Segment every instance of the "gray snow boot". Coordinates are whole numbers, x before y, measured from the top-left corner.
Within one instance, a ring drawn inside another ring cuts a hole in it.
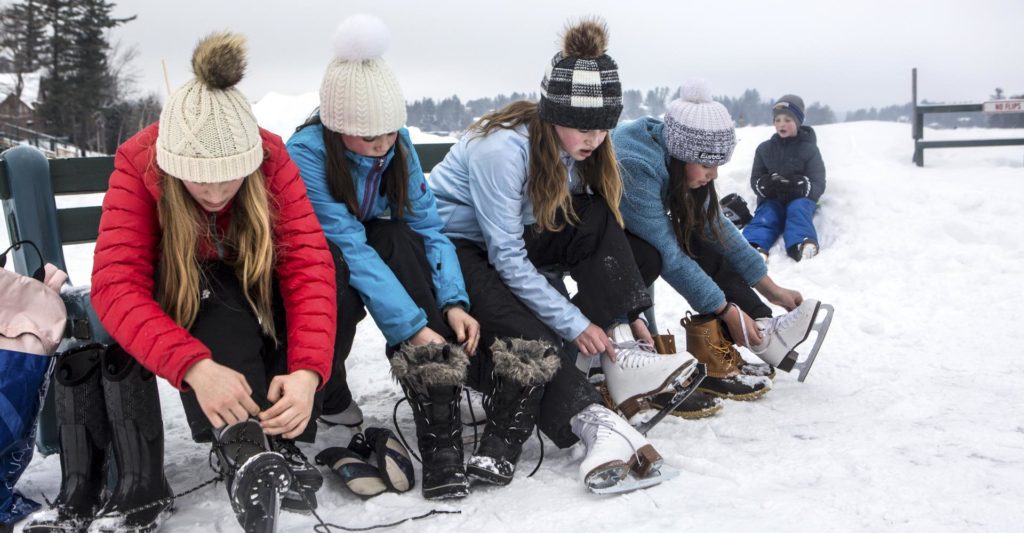
[[[430,344],[422,346],[403,345],[391,358],[392,374],[401,385],[412,409],[416,426],[417,443],[422,459],[422,493],[425,499],[463,498],[469,494],[469,487],[463,462],[460,411],[459,405],[469,359],[461,347],[451,344]]]
[[[101,382],[100,365],[104,348],[99,345],[77,347],[59,356],[54,375],[57,422],[60,448],[61,488],[53,506],[49,509],[39,511],[31,515],[23,530],[28,533],[86,532],[104,500],[106,475],[105,462],[110,433]]]
[[[103,357],[102,382],[108,419],[110,423],[114,458],[117,469],[117,483],[109,499],[89,529],[90,533],[144,533],[156,531],[172,510],[173,495],[164,475],[164,436],[159,398],[155,376],[138,364],[136,360],[118,346],[110,346]]]
[[[493,390],[484,400],[487,422],[476,451],[469,460],[466,469],[469,476],[485,482],[503,486],[509,484],[512,480],[522,447],[534,430],[545,386],[559,369],[561,361],[556,348],[543,341],[516,339],[505,340],[497,339],[491,347],[494,384]]]

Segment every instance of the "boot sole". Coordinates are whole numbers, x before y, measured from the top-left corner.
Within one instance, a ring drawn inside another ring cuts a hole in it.
[[[740,394],[728,393],[702,388],[697,388],[702,392],[721,398],[737,401],[749,401],[758,399],[766,395],[770,389],[766,387],[762,389],[748,393]]]
[[[692,420],[705,418],[713,416],[719,412],[724,408],[724,404],[719,402],[702,409],[686,411],[687,410],[675,410],[671,412],[672,415],[683,419]],[[659,409],[663,408],[665,406],[652,401],[652,405]]]
[[[108,533],[152,533],[158,531],[161,526],[170,516],[174,510],[174,506],[169,506],[160,512],[151,524],[140,526],[130,526],[123,523],[107,525],[102,524],[103,518],[99,518],[95,519],[87,530],[91,532]],[[120,519],[110,519],[114,521]]]
[[[436,500],[457,499],[466,498],[469,494],[469,489],[468,484],[460,483],[455,483],[427,489],[423,488],[423,497],[428,500]]]
[[[467,476],[472,479],[497,486],[506,486],[510,484],[513,478],[511,477],[506,477],[496,473],[483,469],[470,466],[467,466]]]
[[[252,457],[235,472],[232,489],[232,503],[237,515],[262,512],[268,522],[261,524],[255,524],[246,531],[270,532],[274,531],[281,504],[281,497],[289,488],[293,480],[287,461],[275,452],[262,452]]]

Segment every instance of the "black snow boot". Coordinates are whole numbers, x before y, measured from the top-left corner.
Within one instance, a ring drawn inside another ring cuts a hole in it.
[[[275,532],[281,495],[287,491],[293,482],[293,477],[287,461],[280,453],[271,450],[266,436],[257,420],[249,419],[223,428],[217,433],[213,446],[227,481],[227,490],[232,507],[240,524],[247,533],[270,533]]]
[[[281,500],[281,509],[288,511],[306,513],[317,509],[316,493],[322,487],[324,479],[317,467],[311,464],[303,452],[299,449],[294,440],[275,437],[270,440],[272,450],[279,452],[286,460],[292,473],[294,481]]]
[[[561,361],[554,347],[545,342],[516,339],[507,340],[497,339],[490,348],[493,365],[494,389],[484,400],[487,422],[477,448],[467,465],[467,474],[476,479],[497,485],[506,485],[511,483],[523,445],[529,438],[534,430],[545,386],[559,369]]]
[[[97,345],[78,347],[63,354],[58,359],[54,376],[54,381],[62,479],[60,491],[52,508],[32,514],[23,530],[28,533],[85,532],[104,502],[106,477],[105,456],[110,434],[101,382],[100,368],[104,347]]]
[[[429,499],[463,498],[469,494],[469,487],[463,462],[460,411],[459,405],[468,365],[468,358],[460,346],[449,344],[432,344],[423,346],[405,345],[395,352],[391,360],[393,375],[401,384],[412,409],[416,426],[418,448],[422,459],[423,481],[421,487],[424,498]]]
[[[90,533],[144,533],[156,531],[172,510],[173,495],[164,475],[164,435],[159,397],[155,375],[140,366],[137,361],[118,346],[110,346],[103,357],[102,382],[108,419],[110,423],[114,457],[117,469],[117,483],[109,499],[90,528]]]

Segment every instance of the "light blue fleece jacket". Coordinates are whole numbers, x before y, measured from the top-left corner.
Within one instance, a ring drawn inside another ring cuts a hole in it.
[[[529,141],[526,127],[515,129],[499,129],[486,136],[466,134],[451,150],[442,162],[431,171],[430,186],[437,198],[438,212],[444,224],[444,232],[448,237],[466,239],[484,244],[490,262],[496,269],[505,285],[546,325],[566,340],[573,340],[583,332],[590,322],[577,307],[550,285],[528,258],[523,235],[525,226],[535,223],[532,204],[527,191],[527,177],[529,157]],[[570,177],[570,190],[575,190],[576,184],[574,160],[563,152],[562,159]]]
[[[624,194],[620,207],[627,229],[652,245],[659,251],[662,259],[662,276],[698,313],[712,313],[725,303],[724,293],[693,259],[686,255],[679,245],[667,213],[668,165],[670,157],[664,138],[664,123],[656,118],[645,117],[629,122],[622,123],[613,130],[612,137],[622,176]],[[767,274],[767,268],[760,256],[726,217],[720,214],[721,242],[715,240],[709,227],[704,228],[704,234],[710,244],[718,249],[741,277],[752,286]]]
[[[410,338],[427,324],[426,313],[417,306],[391,270],[367,242],[364,221],[391,215],[398,210],[380,190],[381,176],[394,156],[394,148],[381,158],[362,156],[346,150],[345,155],[349,162],[360,212],[353,215],[344,203],[336,201],[330,191],[326,178],[326,151],[323,140],[323,125],[310,125],[295,133],[287,143],[288,152],[299,169],[315,212],[327,238],[340,248],[350,271],[350,285],[356,289],[389,345],[395,345]],[[398,139],[407,153],[408,191],[411,208],[403,211],[402,220],[423,238],[428,260],[431,265],[438,309],[457,302],[469,307],[469,300],[453,244],[441,231],[442,223],[438,216],[435,198],[426,182],[417,154],[406,129],[401,128]]]

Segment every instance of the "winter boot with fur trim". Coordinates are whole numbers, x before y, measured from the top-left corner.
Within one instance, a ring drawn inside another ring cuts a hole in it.
[[[586,448],[586,456],[580,464],[579,473],[588,490],[600,494],[610,494],[630,491],[655,485],[673,476],[669,469],[662,470],[662,458],[649,441],[621,417],[610,410],[597,404],[592,404],[572,417],[570,421],[573,433],[580,438]]]
[[[96,515],[104,499],[106,475],[105,460],[110,433],[102,387],[100,366],[104,348],[98,345],[75,348],[59,356],[54,373],[56,409],[60,449],[61,488],[52,508],[39,511],[31,515],[23,530],[30,533],[85,532]]]
[[[601,356],[601,363],[608,392],[618,411],[644,434],[694,391],[703,372],[695,359],[685,352],[660,354],[650,344],[634,340],[629,325],[619,324],[611,332],[611,338],[616,348],[616,360],[612,361],[606,354]],[[656,408],[649,401],[654,396],[663,392],[674,393],[677,401],[651,418],[649,411]]]
[[[487,415],[487,421],[479,445],[467,465],[467,474],[475,479],[501,486],[509,484],[512,480],[523,445],[530,437],[534,429],[545,387],[559,369],[561,361],[556,347],[542,341],[517,339],[503,340],[498,338],[490,348],[493,364],[494,390],[484,399],[484,408]]]
[[[413,412],[416,428],[418,449],[421,453],[423,477],[421,488],[424,498],[429,499],[463,498],[469,494],[469,485],[464,466],[459,405],[469,359],[460,346],[449,344],[432,344],[421,346],[413,346],[405,344],[391,357],[392,373],[402,386]]]
[[[226,427],[216,433],[214,446],[222,471],[227,477],[227,488],[231,504],[237,519],[247,533],[271,533],[275,531],[280,505],[281,494],[286,493],[294,480],[287,460],[279,453],[271,450],[267,439],[257,419],[249,419]]]
[[[144,533],[156,531],[172,511],[173,495],[164,475],[164,435],[159,397],[155,376],[117,345],[108,348],[103,358],[102,381],[108,418],[110,422],[114,457],[117,469],[117,482],[112,494],[96,520],[90,526],[89,533]]]
[[[735,400],[751,400],[761,397],[769,391],[771,382],[770,377],[744,374],[741,370],[741,357],[725,334],[723,324],[715,316],[705,315],[694,315],[688,314],[680,321],[686,332],[687,351],[707,366],[707,376],[700,385],[700,390],[718,396]]]

